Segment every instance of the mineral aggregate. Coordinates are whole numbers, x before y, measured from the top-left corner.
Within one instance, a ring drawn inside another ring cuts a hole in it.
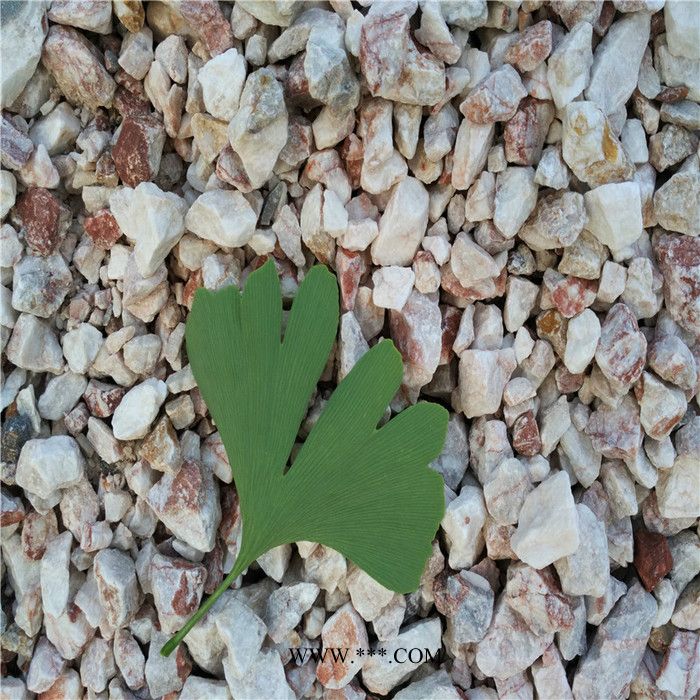
[[[1,2],[0,261],[2,610],[0,614],[1,699],[189,700],[549,698],[565,700],[696,698],[700,684],[700,160],[700,4],[684,0],[326,0],[181,0],[175,3],[128,0]],[[197,289],[242,288],[249,274],[269,259],[276,265],[287,306],[312,264],[326,264],[338,277],[341,315],[336,345],[299,431],[303,441],[334,389],[371,345],[390,337],[403,357],[403,382],[385,418],[423,400],[437,401],[451,411],[443,451],[430,466],[444,478],[446,507],[418,589],[402,595],[387,589],[332,548],[312,542],[287,543],[263,555],[223,595],[168,659],[159,650],[230,571],[246,531],[223,442],[195,382],[185,347],[185,325]],[[322,661],[307,652],[324,647]]]

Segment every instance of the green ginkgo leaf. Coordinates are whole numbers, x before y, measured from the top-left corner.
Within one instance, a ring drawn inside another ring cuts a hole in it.
[[[400,593],[416,590],[444,510],[443,479],[426,465],[440,454],[446,433],[448,411],[436,404],[422,402],[405,410],[380,428],[376,427],[402,380],[402,358],[390,341],[381,341],[363,356],[334,392],[290,468],[287,463],[311,397],[331,351],[338,325],[338,292],[336,278],[322,265],[312,268],[299,288],[282,337],[282,301],[280,284],[272,261],[250,275],[243,295],[233,286],[215,292],[199,289],[186,325],[187,350],[194,376],[223,440],[239,496],[243,528],[242,544],[232,571],[185,626],[161,650],[167,656],[220,595],[256,559],[274,546],[301,541],[319,542],[341,552],[386,587]]]

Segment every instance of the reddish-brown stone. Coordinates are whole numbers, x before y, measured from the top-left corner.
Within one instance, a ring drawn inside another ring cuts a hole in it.
[[[160,161],[160,156],[165,138],[163,123],[155,115],[140,115],[142,116],[127,117],[123,120],[117,141],[112,150],[112,155],[117,172],[122,182],[131,187],[135,187],[142,182],[149,181],[153,179],[157,173]]]
[[[512,439],[513,449],[519,454],[530,457],[539,453],[542,447],[539,430],[533,411],[529,410],[517,418],[514,423],[512,429]]]
[[[522,101],[514,117],[507,122],[504,129],[505,156],[508,162],[521,165],[534,165],[540,158],[548,131],[555,114],[554,106],[551,102],[538,100],[528,97]]]
[[[114,217],[108,209],[102,209],[87,217],[84,222],[84,227],[86,232],[96,246],[105,249],[111,249],[121,236],[122,233]]]
[[[69,209],[61,204],[57,197],[47,189],[31,187],[19,199],[16,210],[20,217],[24,230],[25,240],[32,252],[44,256],[52,255],[58,247],[70,222],[71,214]]]
[[[671,553],[666,537],[662,534],[650,532],[640,528],[634,532],[634,565],[644,586],[647,591],[652,591],[659,582],[673,568],[673,561]]]

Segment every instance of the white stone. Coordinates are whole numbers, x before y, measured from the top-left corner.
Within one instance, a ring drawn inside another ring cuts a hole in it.
[[[648,43],[650,28],[650,15],[643,12],[628,13],[612,25],[594,53],[590,81],[585,93],[587,99],[597,103],[606,115],[612,114],[626,103],[637,86],[639,71],[643,55]]]
[[[288,116],[282,88],[269,68],[262,68],[249,75],[240,98],[240,106],[229,126],[228,135],[232,147],[241,160],[251,187],[260,188],[270,176],[278,156],[288,139]]]
[[[385,695],[405,679],[427,660],[426,654],[422,653],[419,660],[408,660],[406,651],[413,648],[428,649],[432,655],[441,647],[441,626],[439,618],[434,617],[416,622],[402,629],[397,637],[387,642],[380,642],[376,645],[387,650],[385,655],[376,655],[367,659],[362,670],[362,680],[365,686],[373,693]],[[403,663],[396,663],[396,659],[402,659]],[[398,651],[398,657],[394,656]]]
[[[153,47],[153,37],[152,32],[148,27],[144,26],[139,32],[129,32],[125,35],[121,45],[118,62],[127,74],[139,81],[144,79],[148,73],[154,58]]]
[[[452,182],[453,187],[458,190],[468,190],[484,167],[492,144],[495,131],[494,123],[481,125],[472,123],[465,117],[460,124],[455,143],[453,159]]]
[[[187,213],[185,220],[186,228],[201,237],[224,247],[239,247],[245,245],[250,239],[254,233],[257,220],[256,214],[250,204],[240,192],[229,190],[212,190],[199,196],[192,205]]]
[[[75,485],[82,480],[85,468],[85,462],[77,442],[71,436],[60,435],[41,439],[28,440],[22,448],[17,464],[16,483],[27,491],[42,498],[48,498],[58,490]]]
[[[534,209],[537,202],[537,194],[538,188],[534,181],[534,170],[530,167],[509,167],[504,171],[499,173],[496,179],[496,187],[493,222],[498,230],[507,238],[513,238]]]
[[[570,486],[569,478],[566,472],[561,471],[549,477],[528,494],[521,510],[517,529],[511,538],[511,547],[520,559],[534,568],[541,569],[559,559],[574,553],[579,545],[579,535],[577,513]]]
[[[99,329],[88,323],[82,323],[77,327],[64,335],[62,341],[64,355],[71,371],[77,374],[84,374],[88,371],[98,354],[105,341]]]
[[[450,266],[455,276],[461,285],[468,288],[486,279],[495,277],[499,274],[502,267],[491,255],[474,241],[470,233],[462,231],[458,233],[452,244],[450,260]]]
[[[444,531],[449,553],[449,564],[452,569],[461,569],[473,566],[484,547],[484,540],[482,529],[486,520],[487,513],[482,492],[480,488],[468,485],[463,487],[459,495],[448,504],[441,525],[442,530]]]
[[[466,417],[470,418],[495,413],[500,406],[503,392],[505,386],[516,367],[515,353],[512,348],[494,350],[479,350],[471,349],[463,351],[460,357],[459,370],[459,383],[461,407]]]
[[[697,9],[692,2],[685,2],[681,0],[667,0],[664,6],[664,17],[667,43],[670,51],[675,55],[695,60],[700,60],[700,26],[697,20]]]
[[[46,33],[48,23],[44,16],[46,6],[42,2],[7,5],[3,8],[3,39],[0,52],[0,62],[3,66],[0,90],[2,108],[8,107],[18,97],[33,74],[41,57],[42,46]]]
[[[145,278],[153,275],[169,253],[182,237],[185,227],[184,218],[188,208],[185,200],[172,192],[165,192],[153,183],[145,182],[140,184],[134,189],[125,187],[110,197],[111,211],[123,233],[131,240],[135,242],[135,261],[140,272]]]
[[[49,372],[53,374],[60,374],[64,365],[62,351],[54,332],[49,324],[42,321],[32,314],[21,313],[15,324],[12,335],[6,347],[7,358],[17,367],[35,372]]]
[[[588,85],[590,68],[593,62],[593,55],[591,49],[593,28],[589,22],[583,21],[575,25],[563,38],[552,53],[547,62],[547,79],[552,96],[557,108],[562,108],[575,99]]]
[[[642,123],[639,119],[628,119],[625,123],[621,135],[622,144],[628,156],[633,163],[638,164],[646,163],[649,159],[649,153],[647,145],[646,136]]]
[[[606,184],[584,193],[584,199],[588,220],[586,227],[599,241],[610,248],[614,256],[637,241],[642,233],[642,214],[640,188],[636,182],[623,182]]]
[[[41,417],[47,420],[58,420],[63,418],[77,403],[87,387],[87,378],[73,372],[67,372],[49,380],[38,401],[38,409]]]
[[[377,268],[373,273],[372,278],[374,286],[372,301],[377,307],[400,310],[405,305],[412,291],[415,278],[415,274],[411,268],[395,266]]]
[[[197,78],[202,88],[203,101],[207,111],[216,118],[228,122],[234,117],[237,111],[246,76],[246,60],[235,48],[231,48],[206,62],[198,72]]]
[[[149,378],[126,393],[113,415],[112,424],[114,435],[118,440],[134,440],[144,437],[148,432],[150,426],[157,414],[167,395],[167,388],[165,383],[155,378]]]
[[[41,581],[42,603],[44,612],[56,617],[60,616],[65,610],[69,600],[69,572],[71,547],[73,542],[73,537],[69,530],[53,537],[46,545],[46,549],[41,561]]]
[[[424,185],[418,180],[412,177],[406,177],[393,191],[379,223],[379,234],[372,244],[371,249],[372,259],[375,265],[395,265],[402,266],[410,264],[425,234],[428,218],[429,197]]]
[[[573,318],[569,320],[567,327],[566,345],[564,355],[564,364],[572,374],[578,374],[584,371],[594,357],[601,331],[601,325],[595,313],[589,309],[585,310]]]
[[[224,609],[216,616],[216,627],[226,649],[227,655],[224,661],[227,676],[242,678],[247,674],[254,662],[259,652],[267,630],[266,626],[260,617],[254,613],[252,609],[242,601],[234,598],[226,602]]]
[[[4,219],[8,212],[14,205],[16,197],[17,185],[14,175],[8,171],[2,170],[0,173],[0,219]],[[12,257],[5,248],[6,243],[5,238],[6,235],[5,230],[6,226],[2,226],[3,230],[2,249],[2,267],[10,266],[4,262],[8,257]],[[14,230],[8,224],[7,228]]]

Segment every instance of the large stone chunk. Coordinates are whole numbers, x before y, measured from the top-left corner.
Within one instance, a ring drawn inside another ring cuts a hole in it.
[[[188,210],[186,200],[171,192],[165,192],[152,182],[142,182],[133,189],[126,187],[110,196],[110,209],[119,228],[130,240],[135,241],[135,261],[140,273],[145,277],[151,277],[183,235],[185,228],[184,217]]]
[[[587,99],[597,103],[606,115],[616,111],[626,103],[637,86],[640,66],[649,39],[650,25],[650,14],[643,12],[635,12],[627,14],[612,25],[594,53],[590,82],[585,93]]]
[[[98,58],[99,54],[96,48],[88,39],[75,29],[54,24],[50,30],[42,50],[42,62],[53,77],[64,95],[72,104],[84,106],[93,111],[100,107],[110,107],[116,88],[116,83]]]
[[[503,595],[496,606],[492,622],[486,635],[476,646],[476,662],[480,671],[487,676],[499,679],[508,678],[527,669],[544,651],[551,643],[554,637],[553,633],[540,635],[531,630],[523,618],[508,605]]]
[[[0,45],[0,63],[2,67],[2,76],[0,88],[3,109],[11,105],[20,94],[34,73],[41,56],[42,45],[48,28],[48,23],[45,17],[45,4],[40,2],[32,2],[20,3],[3,3],[3,39]]]
[[[17,485],[42,498],[48,498],[58,490],[72,486],[81,481],[84,475],[85,461],[76,440],[69,436],[57,435],[47,438],[30,440],[25,443],[20,454],[15,478]]]
[[[69,209],[61,203],[53,193],[43,188],[31,187],[18,199],[16,210],[20,217],[26,242],[35,254],[46,256],[54,253],[60,244],[71,221],[71,214]]]
[[[361,27],[359,53],[360,67],[372,94],[400,103],[414,105],[433,105],[441,100],[445,91],[445,65],[431,54],[420,51],[410,35],[409,18],[406,5],[388,3],[374,3],[367,15]]]
[[[583,196],[576,192],[560,191],[547,194],[539,200],[535,209],[518,233],[519,237],[526,242],[532,250],[548,250],[570,246],[575,242],[586,224],[587,219]]]
[[[653,596],[643,590],[639,583],[635,583],[618,602],[605,620],[601,624],[588,651],[578,667],[573,682],[573,691],[577,700],[592,700],[602,697],[617,697],[621,695],[634,676],[645,649],[657,611],[657,605]]]
[[[560,558],[574,553],[579,545],[579,534],[578,521],[568,475],[562,471],[548,478],[528,494],[521,510],[517,529],[511,538],[511,547],[521,560],[538,569],[548,565]]]
[[[371,692],[385,695],[405,679],[422,664],[426,661],[425,653],[421,654],[420,661],[413,661],[407,658],[406,650],[413,648],[428,649],[433,655],[440,647],[441,626],[438,617],[434,617],[416,622],[404,628],[397,637],[387,642],[379,642],[378,645],[386,650],[386,655],[376,655],[367,659],[362,670],[362,681]],[[397,659],[406,659],[403,663],[396,663],[394,653],[398,653]]]
[[[62,256],[57,253],[46,257],[36,256],[26,256],[15,265],[13,281],[12,304],[13,308],[21,312],[26,312],[44,318],[49,318],[59,309],[66,295],[71,289],[73,285],[73,278]]]
[[[525,97],[527,93],[517,72],[510,64],[504,64],[475,86],[460,106],[460,110],[469,121],[476,124],[488,124],[498,121],[507,121],[515,115],[521,99]]]
[[[240,100],[240,106],[229,126],[228,136],[232,147],[240,158],[252,188],[260,188],[270,176],[278,156],[287,142],[288,132],[288,115],[285,103],[283,90],[270,69],[265,68],[248,75]]]
[[[600,242],[609,247],[615,256],[637,241],[642,233],[642,215],[641,194],[639,184],[635,182],[623,182],[602,185],[585,193],[584,198],[588,219],[586,227]]]
[[[204,193],[197,198],[187,213],[185,220],[186,228],[202,238],[212,241],[218,245],[226,247],[239,247],[245,245],[250,239],[255,231],[257,217],[249,203],[240,192],[229,190],[213,190]]]
[[[652,240],[654,250],[663,278],[663,293],[666,306],[671,315],[677,323],[692,334],[700,334],[700,238],[673,234],[655,234]]]
[[[112,150],[112,155],[116,170],[122,182],[131,187],[135,187],[139,184],[153,179],[158,172],[166,136],[163,124],[159,118],[154,115],[147,114],[143,115],[127,116],[122,122],[117,140]]]
[[[593,187],[612,182],[620,182],[631,179],[634,173],[634,168],[620,142],[613,132],[609,122],[602,110],[593,102],[577,101],[566,106],[562,127],[562,155],[567,164],[578,178]]]
[[[175,536],[201,552],[210,552],[214,547],[218,525],[221,519],[221,509],[218,496],[218,486],[214,480],[211,469],[193,460],[186,460],[175,474],[165,474],[148,492],[147,501],[164,525],[172,531]]]
[[[504,389],[517,365],[514,352],[512,348],[496,350],[478,350],[468,349],[461,353],[459,367],[459,384],[461,407],[466,417],[469,418],[496,413],[500,405]]]
[[[167,388],[164,382],[154,378],[150,378],[132,388],[123,398],[113,413],[112,425],[115,437],[119,440],[132,440],[143,438],[147,433],[167,395]]]
[[[442,344],[442,318],[437,301],[414,290],[400,310],[391,310],[390,315],[391,336],[403,358],[404,364],[404,384],[412,388],[420,388],[431,380],[439,363]]]
[[[379,234],[372,244],[371,248],[372,260],[377,265],[410,265],[425,233],[428,219],[429,196],[424,186],[418,179],[408,177],[396,186],[389,199],[379,224]]]
[[[670,231],[674,231],[691,236],[700,236],[700,172],[678,172],[666,181],[654,194],[654,213],[660,226]]]
[[[593,62],[593,56],[591,48],[593,29],[591,23],[583,21],[575,25],[571,30],[559,43],[547,62],[547,81],[556,107],[560,109],[574,100],[588,85],[590,68]]]
[[[114,628],[124,627],[135,616],[141,601],[141,596],[136,576],[134,563],[130,556],[116,549],[106,549],[99,552],[94,558],[94,572],[101,604],[104,610],[107,623]]]

